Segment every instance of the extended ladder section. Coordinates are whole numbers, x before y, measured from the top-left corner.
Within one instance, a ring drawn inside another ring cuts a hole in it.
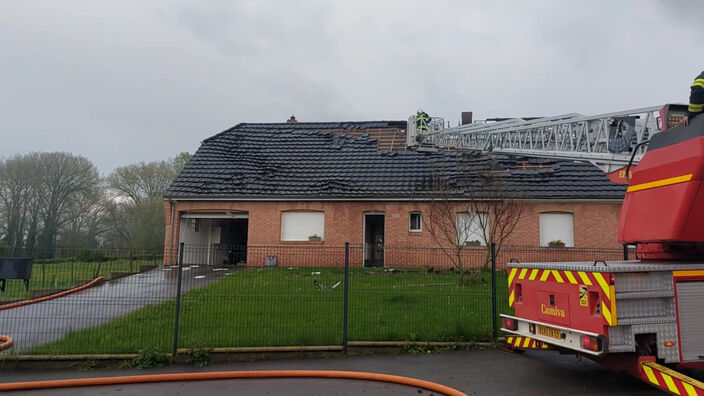
[[[654,106],[592,116],[584,116],[576,113],[530,120],[514,119],[493,123],[476,123],[433,131],[419,131],[419,140],[421,145],[430,144],[442,148],[471,149],[552,158],[590,161],[608,173],[627,166],[633,156],[633,164],[637,164],[646,150],[645,144],[651,136],[661,130],[660,110],[663,106]]]

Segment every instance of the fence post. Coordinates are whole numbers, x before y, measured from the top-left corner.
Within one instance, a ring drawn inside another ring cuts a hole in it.
[[[180,305],[181,291],[182,277],[183,259],[184,243],[179,243],[178,262],[178,276],[176,298],[175,316],[174,331],[174,336],[172,354],[172,358],[176,360],[178,345],[179,319],[180,319]]]
[[[497,292],[496,269],[496,247],[495,243],[491,243],[491,270],[492,292],[492,320],[493,340],[496,341],[498,337],[497,310]]]
[[[625,261],[628,261],[629,259],[629,251],[628,244],[623,244],[623,257]]]
[[[348,316],[349,286],[349,266],[350,246],[349,242],[345,242],[345,257],[344,280],[344,287],[343,326],[342,353],[345,355],[347,354],[348,333]]]

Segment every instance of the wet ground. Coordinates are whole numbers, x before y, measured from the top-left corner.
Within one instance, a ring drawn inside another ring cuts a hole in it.
[[[157,304],[176,297],[178,267],[160,267],[153,270],[108,281],[100,285],[63,297],[48,301],[0,311],[0,334],[10,336],[14,341],[13,353],[20,353],[32,347],[57,340],[63,337],[70,331],[98,326],[152,304]],[[207,266],[185,266],[183,272],[182,293],[205,286],[222,278],[237,269]]]
[[[432,381],[458,389],[470,395],[658,395],[662,393],[646,384],[624,374],[613,373],[586,358],[579,362],[572,355],[560,355],[553,351],[538,351],[516,354],[495,350],[476,350],[420,355],[406,355],[356,356],[344,358],[325,358],[218,364],[203,368],[188,366],[172,366],[158,369],[138,370],[92,370],[84,372],[72,370],[46,371],[0,371],[0,382],[32,381],[53,379],[189,372],[243,370],[306,370],[310,369],[364,371],[399,375]],[[428,395],[433,393],[417,388],[376,382],[324,379],[261,379],[257,380],[228,380],[162,383],[42,390],[29,393],[41,395],[190,395],[197,394],[220,395]]]

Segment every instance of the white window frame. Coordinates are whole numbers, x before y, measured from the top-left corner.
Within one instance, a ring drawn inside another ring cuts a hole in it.
[[[541,212],[539,215],[539,229],[540,247],[548,247],[550,242],[558,240],[558,239],[563,241],[566,247],[574,247],[574,214],[571,212]]]
[[[325,229],[325,213],[321,211],[283,211],[281,214],[281,241],[308,241],[310,236],[315,234],[321,238],[321,241],[325,239],[324,235]],[[300,223],[296,224],[288,224],[289,221],[308,222],[305,224]]]
[[[422,232],[422,216],[421,212],[417,211],[413,211],[415,212],[409,212],[409,232],[419,233]],[[416,229],[412,228],[412,220],[411,220],[413,215],[418,215],[418,228]]]
[[[486,246],[486,240],[488,239],[488,235],[483,235],[484,233],[489,231],[490,224],[488,224],[488,212],[458,212],[456,217],[457,223],[458,243],[464,246],[468,242],[477,240],[480,242],[480,246]],[[484,217],[485,224],[488,225],[486,230],[483,230],[478,219],[478,215]],[[469,226],[465,226],[463,223],[468,221],[470,222]],[[464,230],[468,230],[468,234],[463,236]]]

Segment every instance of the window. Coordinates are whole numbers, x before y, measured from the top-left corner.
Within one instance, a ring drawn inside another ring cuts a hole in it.
[[[540,246],[550,246],[551,242],[554,244],[558,241],[563,242],[565,247],[574,247],[573,218],[573,213],[540,213]]]
[[[488,235],[484,234],[488,231],[488,213],[481,213],[461,212],[457,214],[457,223],[458,243],[465,245],[485,246]]]
[[[281,233],[281,241],[308,241],[309,237],[316,236],[324,240],[324,225],[325,217],[323,212],[282,212]]]
[[[414,232],[421,232],[422,230],[422,226],[421,213],[419,212],[411,212],[409,215],[409,231]]]

